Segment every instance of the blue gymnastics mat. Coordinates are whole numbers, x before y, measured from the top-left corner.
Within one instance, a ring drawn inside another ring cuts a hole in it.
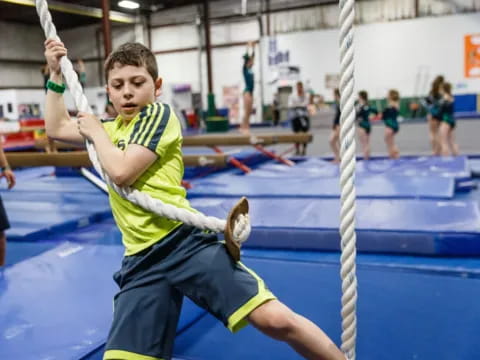
[[[422,360],[465,360],[476,359],[480,353],[480,343],[475,339],[480,330],[480,309],[476,300],[480,294],[480,279],[463,278],[459,276],[441,276],[419,271],[411,272],[378,267],[366,269],[362,268],[357,269],[359,296],[357,307],[358,335],[357,340],[357,359]],[[341,322],[340,315],[341,291],[338,265],[290,260],[254,259],[244,257],[244,262],[262,277],[281,301],[319,325],[336,343],[340,344]],[[286,345],[268,338],[250,326],[236,334],[231,334],[224,326],[208,314],[176,337],[175,356],[192,360],[258,359],[292,360],[301,358]]]
[[[29,172],[25,172],[20,178],[15,188],[9,191],[5,190],[0,191],[11,225],[7,233],[9,240],[16,241],[34,241],[47,237],[53,233],[70,231],[112,216],[107,196],[102,191],[82,177],[65,177],[45,176],[33,177],[23,176]]]
[[[465,179],[471,177],[470,161],[466,156],[452,157],[430,157],[425,156],[420,157],[393,159],[374,159],[366,161],[357,161],[356,166],[356,176],[388,174],[389,175],[421,177],[445,177],[457,179]],[[270,162],[260,165],[251,176],[260,177],[275,177],[279,176],[284,177],[339,177],[339,165],[328,161],[316,158],[308,158],[299,162],[295,166],[290,167],[274,162]]]
[[[470,200],[446,201],[405,199],[401,200],[369,199],[358,199],[356,203],[356,212],[357,250],[367,252],[383,252],[440,255],[480,255],[480,212],[478,202]],[[249,199],[252,234],[244,246],[249,247],[296,249],[339,250],[340,245],[339,226],[340,202],[335,199],[255,199]],[[207,215],[225,218],[237,199],[223,198],[193,198],[190,203],[196,208]]]
[[[271,198],[286,197],[297,198],[301,197],[316,198],[340,198],[340,187],[338,177],[314,177],[310,176],[286,177],[277,176],[273,177],[265,176],[256,176],[255,171],[246,175],[240,175],[232,173],[225,173],[207,178],[194,180],[190,183],[194,186],[188,190],[188,197],[235,197],[246,196],[250,198]],[[364,198],[424,198],[449,199],[453,197],[455,188],[455,180],[447,177],[422,177],[387,175],[367,175],[365,176],[357,176],[355,181],[357,197]]]
[[[119,269],[124,249],[120,246],[88,245],[65,242],[40,255],[0,270],[0,360],[29,360],[48,359],[63,360],[80,359],[104,345],[112,317],[112,300],[117,289],[112,277],[113,272]],[[184,301],[178,331],[183,331],[206,312],[189,301]]]
[[[474,159],[470,159],[469,162],[473,177],[480,177],[480,159],[476,159],[478,158]]]

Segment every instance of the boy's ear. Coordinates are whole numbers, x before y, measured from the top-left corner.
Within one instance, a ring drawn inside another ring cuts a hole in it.
[[[161,91],[162,83],[163,81],[161,77],[158,77],[156,81],[155,82],[155,96],[158,97],[161,95]]]
[[[107,98],[110,98],[109,90],[109,86],[107,85],[105,85],[106,92],[107,96]]]

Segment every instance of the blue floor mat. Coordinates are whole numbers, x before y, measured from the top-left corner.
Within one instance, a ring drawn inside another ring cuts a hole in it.
[[[9,241],[7,246],[6,259],[5,266],[10,266],[41,254],[57,246],[59,243],[46,242],[42,243],[36,242],[13,242]]]
[[[390,175],[422,177],[445,177],[459,179],[470,178],[470,171],[469,160],[464,156],[458,157],[426,157],[391,159],[374,159],[366,161],[357,161],[356,166],[356,176],[375,175],[381,175],[386,174]],[[334,177],[338,178],[340,172],[338,164],[333,164],[332,162],[316,158],[308,158],[291,167],[274,162],[270,162],[263,164],[256,169],[252,176],[259,177],[323,177]]]
[[[480,212],[478,202],[473,200],[444,201],[426,200],[408,200],[358,199],[356,203],[356,212],[357,250],[368,252],[383,252],[440,255],[480,255]],[[338,200],[332,199],[277,199],[249,199],[252,233],[245,247],[330,250],[339,250],[340,242],[339,230],[340,204]],[[237,199],[205,198],[195,198],[190,201],[195,208],[208,215],[225,218]]]
[[[428,360],[475,359],[480,352],[480,343],[475,339],[480,329],[480,310],[476,300],[480,293],[480,279],[470,279],[400,271],[380,267],[375,269],[358,269],[359,299],[357,306],[358,328],[357,359],[378,359],[401,360],[409,359]],[[260,275],[281,301],[319,325],[331,336],[336,343],[340,342],[341,323],[340,314],[340,282],[338,265],[318,263],[244,258],[244,262]],[[270,339],[249,327],[232,336],[214,317],[207,315],[176,338],[175,356],[192,360],[254,359],[259,358],[282,360],[301,359],[284,344]]]
[[[470,159],[469,162],[472,174],[472,176],[477,177],[477,178],[480,177],[480,159]]]
[[[89,245],[74,243],[62,243],[51,250],[30,259],[0,270],[0,359],[11,360],[15,359],[27,360],[50,359],[62,360],[79,359],[102,347],[105,342],[112,317],[112,300],[117,288],[112,279],[113,272],[119,269],[124,249],[122,246]],[[182,331],[206,312],[189,301],[185,301],[177,331]]]
[[[42,176],[35,178],[27,178],[23,177],[24,181],[19,181],[16,187],[9,191],[4,190],[0,192],[12,227],[6,232],[10,241],[33,241],[42,239],[56,232],[64,232],[71,231],[112,216],[108,198],[103,192],[82,177],[66,177]]]
[[[297,198],[301,197],[316,198],[339,198],[340,194],[339,179],[332,177],[319,178],[315,177],[256,177],[254,172],[247,175],[239,175],[227,173],[211,178],[199,179],[192,181],[193,188],[188,190],[188,197],[235,197],[246,196],[250,198],[275,198],[284,197]],[[421,177],[382,175],[369,176],[358,176],[355,181],[357,198],[404,198],[449,199],[453,197],[455,188],[455,180],[447,177]]]

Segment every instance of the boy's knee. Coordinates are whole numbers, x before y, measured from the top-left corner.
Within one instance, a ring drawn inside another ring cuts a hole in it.
[[[275,339],[284,341],[288,339],[291,334],[295,331],[297,320],[297,316],[295,313],[285,306],[280,306],[276,307],[273,307],[262,312],[257,313],[255,317],[250,319],[253,323],[254,326],[269,336]]]

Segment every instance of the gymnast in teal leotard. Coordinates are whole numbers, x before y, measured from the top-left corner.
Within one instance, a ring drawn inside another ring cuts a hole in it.
[[[243,57],[244,62],[243,64],[242,71],[245,83],[245,88],[243,93],[243,97],[244,111],[241,125],[240,126],[240,131],[246,134],[250,133],[249,132],[250,126],[250,117],[252,112],[253,106],[254,77],[253,69],[254,61],[254,43],[250,42],[247,46],[246,52]]]

